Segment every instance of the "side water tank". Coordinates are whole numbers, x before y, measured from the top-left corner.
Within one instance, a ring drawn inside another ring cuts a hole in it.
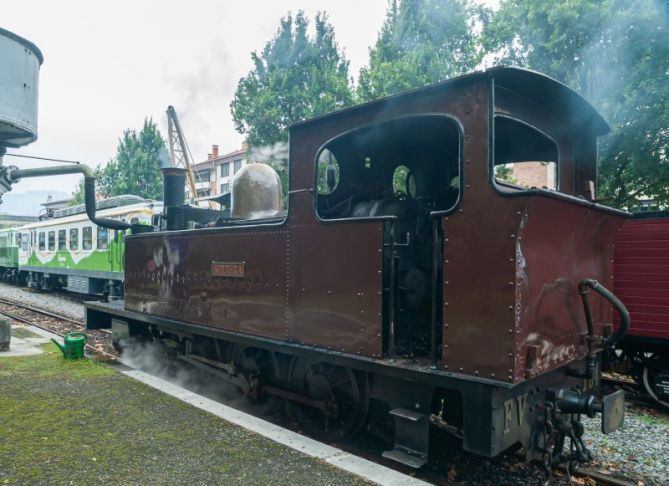
[[[37,138],[38,77],[40,66],[43,61],[42,53],[33,43],[0,27],[0,147],[19,147],[34,142]]]
[[[239,219],[248,219],[269,218],[279,215],[282,209],[282,186],[279,176],[273,168],[268,165],[260,163],[252,163],[241,168],[236,174],[232,182],[231,201],[231,217]]]

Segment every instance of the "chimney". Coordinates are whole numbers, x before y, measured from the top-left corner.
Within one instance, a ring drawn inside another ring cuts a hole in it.
[[[212,145],[212,154],[213,158],[217,158],[219,154],[219,146],[217,145]]]
[[[207,160],[211,160],[213,159],[213,155],[214,154],[210,153],[209,152]]]

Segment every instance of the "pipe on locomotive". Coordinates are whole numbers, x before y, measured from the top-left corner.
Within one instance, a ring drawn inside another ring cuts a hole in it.
[[[38,177],[59,175],[80,173],[84,175],[84,192],[85,208],[88,218],[95,224],[102,227],[115,230],[126,230],[132,228],[132,224],[110,219],[96,217],[95,184],[96,179],[91,168],[84,164],[78,164],[74,165],[66,165],[28,169],[9,168],[9,178],[12,184],[23,178]]]

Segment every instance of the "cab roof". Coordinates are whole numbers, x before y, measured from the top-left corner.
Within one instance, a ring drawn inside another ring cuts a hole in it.
[[[335,117],[341,113],[362,110],[377,104],[381,104],[417,93],[446,90],[456,85],[475,83],[484,80],[492,80],[494,85],[517,93],[535,103],[545,105],[547,110],[553,112],[577,131],[586,131],[595,136],[601,136],[607,134],[610,130],[609,125],[594,107],[582,96],[564,84],[546,75],[535,71],[513,67],[498,66],[482,71],[477,71],[427,86],[403,92],[293,124],[290,128],[309,124],[324,118]]]

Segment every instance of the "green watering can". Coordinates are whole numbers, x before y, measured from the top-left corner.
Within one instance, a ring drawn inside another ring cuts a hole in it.
[[[65,359],[73,360],[82,358],[84,355],[84,348],[87,341],[87,335],[82,332],[70,332],[64,338],[64,345],[61,345],[54,337],[52,340],[60,349],[63,352]]]

